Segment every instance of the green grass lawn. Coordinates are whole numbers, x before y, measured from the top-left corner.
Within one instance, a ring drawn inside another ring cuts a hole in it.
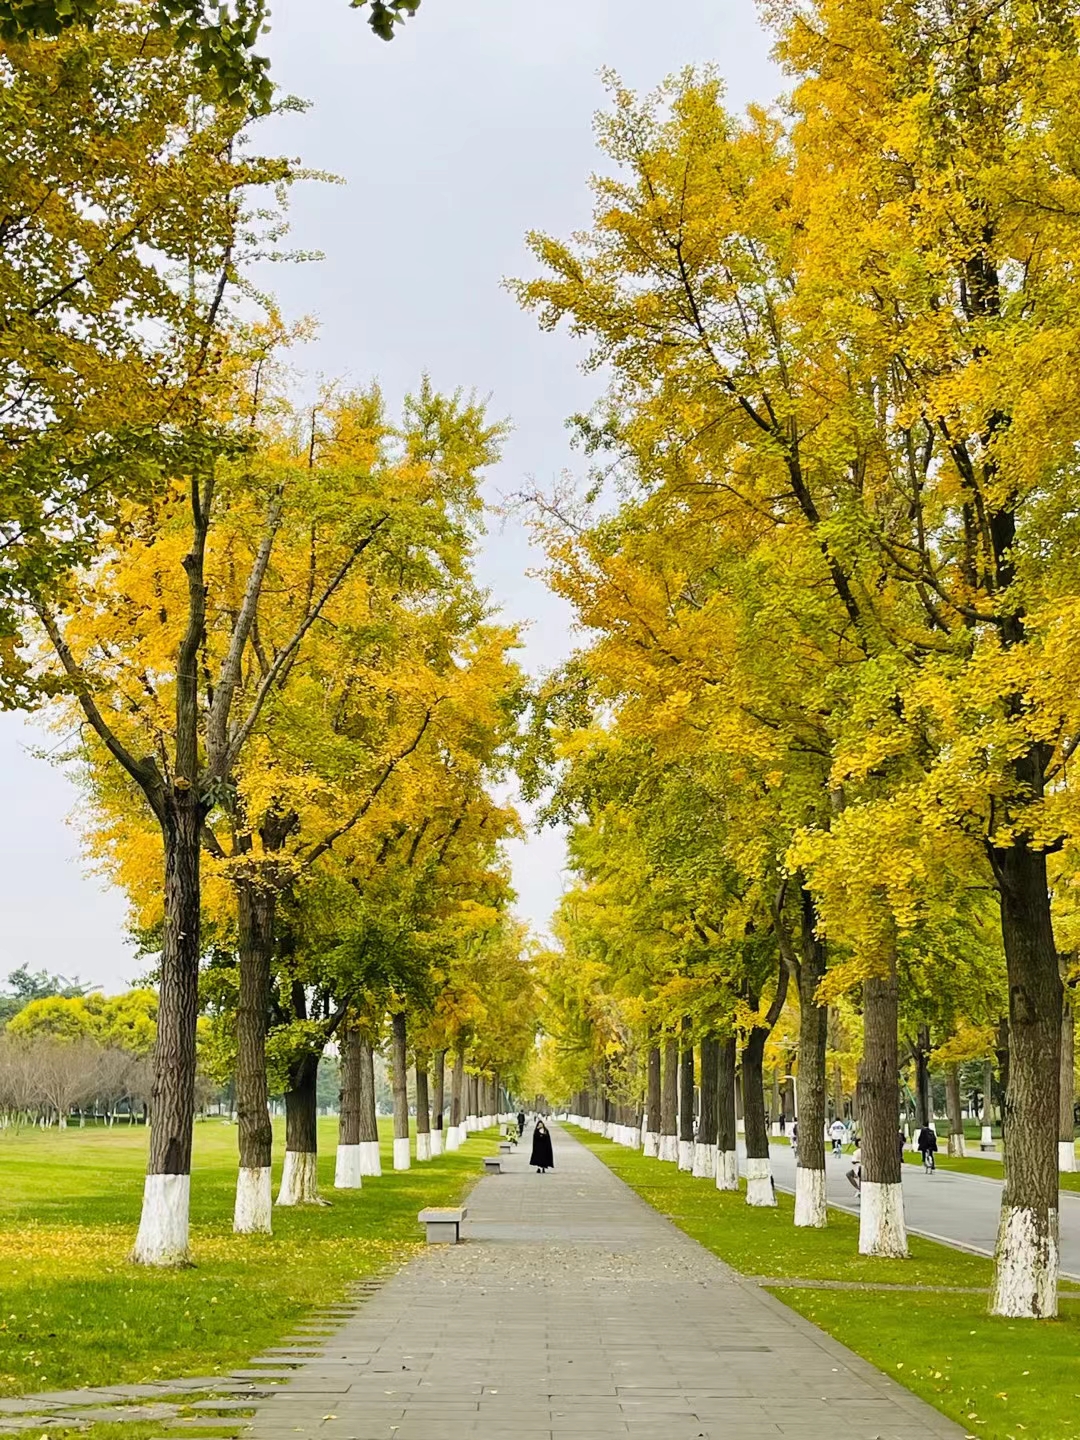
[[[994,1440],[1080,1440],[1080,1300],[1063,1298],[1058,1321],[1025,1323],[989,1318],[986,1296],[778,1287],[771,1292],[962,1425],[968,1434]],[[766,1277],[912,1285],[989,1286],[991,1261],[912,1236],[910,1260],[867,1259],[857,1254],[858,1219],[833,1209],[826,1230],[796,1230],[792,1224],[793,1198],[779,1192],[777,1209],[750,1209],[742,1194],[718,1192],[713,1185],[582,1130],[573,1133],[646,1201],[742,1274]]]
[[[455,1204],[478,1176],[482,1157],[495,1148],[495,1132],[472,1137],[461,1150],[405,1172],[393,1173],[390,1122],[381,1127],[384,1174],[353,1193],[332,1190],[337,1120],[320,1121],[320,1185],[331,1206],[275,1209],[273,1237],[234,1236],[231,1225],[236,1166],[236,1131],[232,1125],[212,1119],[196,1125],[192,1186],[193,1268],[160,1272],[127,1262],[138,1222],[147,1140],[145,1129],[93,1129],[6,1134],[0,1146],[0,1395],[217,1373],[235,1367],[284,1335],[312,1306],[342,1297],[350,1282],[405,1262],[422,1243],[416,1215],[425,1204]],[[284,1126],[275,1127],[275,1185],[279,1179]]]

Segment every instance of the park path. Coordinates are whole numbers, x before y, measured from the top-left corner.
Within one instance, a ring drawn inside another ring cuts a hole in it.
[[[427,1249],[368,1300],[255,1414],[252,1440],[542,1440],[622,1436],[651,1440],[756,1440],[775,1435],[817,1440],[945,1440],[965,1432],[728,1268],[641,1201],[587,1149],[556,1127],[554,1172],[543,1176],[529,1170],[522,1152],[510,1157],[505,1174],[483,1178],[469,1197],[468,1244]]]

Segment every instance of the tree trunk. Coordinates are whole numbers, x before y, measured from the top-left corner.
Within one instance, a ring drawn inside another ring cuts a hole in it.
[[[676,1128],[677,1118],[678,1062],[679,1057],[677,1043],[673,1038],[664,1042],[663,1055],[659,1156],[661,1160],[676,1163],[678,1158]]]
[[[965,1141],[959,1068],[957,1064],[949,1065],[946,1071],[946,1102],[949,1124],[948,1155],[962,1158],[965,1154]]]
[[[290,1068],[290,1087],[285,1093],[286,1115],[286,1147],[283,1172],[277,1202],[280,1207],[307,1204],[325,1204],[318,1195],[317,1172],[317,1077],[320,1055],[309,1052]]]
[[[661,1056],[659,1047],[653,1046],[648,1051],[647,1068],[646,1125],[643,1146],[644,1155],[651,1158],[657,1158],[659,1150],[661,1119]]]
[[[415,1068],[416,1088],[416,1157],[418,1161],[426,1161],[432,1159],[429,1111],[429,1079],[427,1070],[418,1060]]]
[[[1074,1102],[1075,1086],[1074,1063],[1074,1013],[1071,1001],[1071,994],[1067,989],[1064,994],[1062,1017],[1059,1098],[1059,1157],[1058,1164],[1059,1172],[1067,1173],[1076,1171]]]
[[[747,1165],[747,1184],[746,1199],[748,1205],[765,1207],[777,1205],[772,1182],[768,1132],[764,1092],[763,1057],[769,1030],[758,1025],[749,1032],[742,1056],[742,1074],[743,1108]]]
[[[864,1053],[860,1065],[857,1090],[861,1125],[862,1174],[859,1251],[865,1255],[900,1257],[908,1255],[901,1180],[898,1114],[898,996],[895,952],[890,945],[885,975],[866,979],[863,986]]]
[[[463,1123],[464,1055],[460,1050],[456,1055],[452,1070],[451,1089],[450,1123],[446,1139],[446,1150],[456,1150],[461,1146],[464,1136]]]
[[[715,1179],[717,1163],[717,1140],[719,1128],[719,1044],[715,1037],[707,1036],[702,1040],[699,1051],[700,1077],[700,1108],[697,1137],[695,1143],[693,1172],[696,1177]]]
[[[1062,987],[1052,928],[1045,855],[1018,842],[996,854],[1004,948],[1009,986],[1009,1053],[1003,1127],[1007,1144],[1004,1188],[996,1252],[991,1314],[1016,1318],[1042,1318],[1057,1314],[1059,1085],[1062,1017]]]
[[[374,1048],[369,1038],[361,1032],[359,1044],[360,1062],[360,1111],[359,1126],[360,1164],[362,1177],[380,1177],[382,1172],[378,1127],[374,1067]]]
[[[239,1163],[233,1227],[237,1233],[272,1233],[272,1193],[271,1178],[272,1138],[267,1078],[266,1045],[277,895],[273,889],[244,878],[237,883],[239,986],[237,1009],[237,1057],[235,1085],[239,1149]]]
[[[737,1050],[735,1036],[731,1035],[718,1042],[718,1117],[716,1185],[720,1190],[738,1190],[738,1176],[736,1089]]]
[[[688,1022],[683,1021],[683,1047],[680,1054],[679,1073],[679,1102],[677,1162],[679,1170],[692,1171],[694,1163],[694,1079],[694,1051],[687,1036]]]
[[[434,1054],[433,1073],[433,1090],[432,1123],[430,1145],[432,1158],[443,1154],[444,1142],[444,1132],[443,1123],[445,1104],[445,1049],[437,1049]]]
[[[800,886],[800,952],[796,979],[799,1008],[798,1072],[796,1080],[797,1148],[796,1188],[794,1223],[797,1227],[822,1228],[827,1222],[825,1155],[826,1063],[828,1011],[816,1001],[817,990],[827,968],[826,943],[816,934],[817,916],[812,894],[805,886]]]
[[[200,935],[200,868],[203,813],[194,787],[170,790],[162,828],[164,847],[164,930],[160,970],[158,1022],[154,1058],[150,1151],[139,1228],[132,1255],[136,1263],[166,1266],[186,1264],[189,1260],[190,1175],[194,1105]]]
[[[393,1164],[394,1171],[402,1171],[410,1169],[409,1120],[407,1089],[407,1025],[405,1012],[401,1011],[392,1015],[392,1053],[391,1057],[394,1121]]]
[[[346,1021],[341,1028],[341,1079],[339,1133],[335,1164],[335,1188],[344,1189],[362,1188],[361,1144],[362,1075],[363,1069],[362,1038],[354,1024]]]

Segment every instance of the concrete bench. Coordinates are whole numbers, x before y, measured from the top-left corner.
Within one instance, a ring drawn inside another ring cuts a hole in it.
[[[510,1140],[500,1141],[499,1147],[500,1153],[512,1153],[514,1146]]]
[[[501,1173],[501,1162],[498,1156],[488,1156],[484,1158],[484,1164],[485,1172],[498,1174]]]
[[[430,1244],[441,1243],[455,1244],[460,1242],[460,1226],[468,1214],[464,1206],[455,1208],[428,1208],[419,1212],[418,1221],[426,1227],[426,1242]]]

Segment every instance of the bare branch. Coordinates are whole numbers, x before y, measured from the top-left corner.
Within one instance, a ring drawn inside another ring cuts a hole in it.
[[[220,763],[228,749],[229,721],[233,699],[241,676],[243,656],[254,622],[270,557],[281,522],[282,510],[282,494],[280,486],[270,505],[263,539],[253,562],[239,613],[234,623],[228,651],[222,663],[208,718],[206,742],[208,767],[214,775],[225,773]]]
[[[378,532],[390,519],[387,513],[377,521],[362,541],[357,544],[324,589],[316,605],[307,613],[286,645],[275,657],[269,669],[263,677],[249,711],[243,722],[230,735],[228,744],[222,755],[220,773],[225,774],[230,770],[257,721],[266,700],[278,677],[332,597],[344,582],[358,558],[374,540]]]
[[[73,682],[73,691],[89,723],[113,757],[140,787],[159,821],[164,819],[161,776],[153,760],[138,761],[122,742],[105,719],[93,697],[87,677],[75,658],[63,635],[56,617],[41,604],[35,604],[35,610],[66,673]]]

